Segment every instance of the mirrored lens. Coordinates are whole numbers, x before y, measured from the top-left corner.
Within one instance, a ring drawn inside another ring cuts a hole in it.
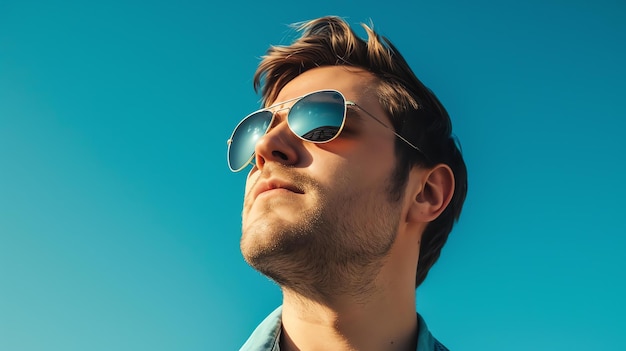
[[[342,127],[345,113],[345,101],[343,97],[339,92],[333,91],[321,91],[306,96],[296,102],[291,108],[288,115],[288,123],[293,132],[304,139],[313,142],[325,142],[330,140],[335,137]]]
[[[255,147],[257,142],[267,131],[270,126],[273,114],[269,111],[259,111],[245,118],[236,128],[230,141],[228,152],[228,158],[229,166],[233,171],[237,171],[245,167],[251,160],[255,151]]]

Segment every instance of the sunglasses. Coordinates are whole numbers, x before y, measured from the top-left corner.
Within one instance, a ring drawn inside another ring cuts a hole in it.
[[[334,90],[322,90],[312,92],[302,96],[278,103],[254,112],[245,117],[235,128],[229,140],[227,156],[229,168],[234,172],[240,171],[253,161],[257,141],[267,133],[272,125],[276,113],[288,109],[287,118],[287,123],[291,131],[302,140],[313,143],[326,143],[335,139],[341,132],[345,124],[347,108],[348,106],[357,107],[380,124],[391,131],[399,138],[413,148],[421,152],[420,149],[398,134],[393,129],[371,114],[353,102],[346,100],[341,92]],[[274,107],[295,101],[290,108],[284,108],[272,111]]]

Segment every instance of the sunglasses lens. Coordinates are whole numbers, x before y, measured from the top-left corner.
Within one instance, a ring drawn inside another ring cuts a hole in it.
[[[313,142],[325,142],[334,138],[340,130],[343,124],[345,113],[345,101],[343,97],[339,92],[333,91],[321,91],[306,96],[297,101],[291,108],[288,115],[288,123],[293,132],[306,140]]]
[[[260,111],[247,117],[238,125],[233,133],[228,150],[228,159],[229,167],[234,171],[242,170],[251,160],[254,154],[257,141],[266,133],[270,125],[272,118],[272,113],[269,111]]]
[[[343,125],[346,111],[345,101],[341,93],[334,91],[319,91],[305,96],[296,101],[290,109],[287,117],[289,126],[295,134],[307,141],[321,143],[329,141],[336,137]],[[254,113],[243,119],[232,134],[228,148],[228,163],[231,170],[237,172],[244,168],[252,161],[257,142],[268,130],[274,114],[267,110]]]

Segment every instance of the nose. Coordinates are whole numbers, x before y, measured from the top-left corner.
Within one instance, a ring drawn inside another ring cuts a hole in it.
[[[298,161],[297,145],[302,142],[289,128],[286,119],[276,115],[274,119],[276,124],[270,128],[268,132],[258,140],[255,149],[255,161],[256,167],[261,171],[267,162],[275,162],[289,166],[295,165]]]

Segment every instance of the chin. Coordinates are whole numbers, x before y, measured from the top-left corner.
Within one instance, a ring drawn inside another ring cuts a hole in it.
[[[266,220],[258,220],[244,227],[240,244],[241,251],[244,258],[250,265],[260,270],[262,265],[272,265],[272,261],[285,261],[298,260],[302,253],[314,244],[310,228],[306,223],[297,223],[270,221]]]

